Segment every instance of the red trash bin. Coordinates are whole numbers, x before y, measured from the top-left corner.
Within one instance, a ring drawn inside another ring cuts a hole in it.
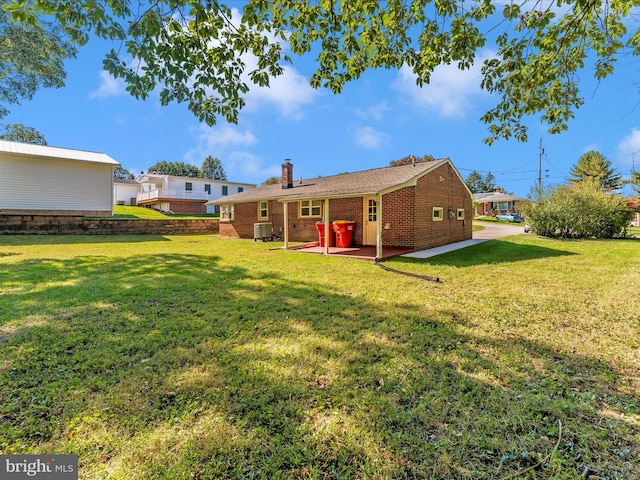
[[[352,241],[353,237],[355,222],[347,220],[337,220],[333,222],[333,229],[336,235],[336,246],[338,247],[345,248],[349,247]]]
[[[316,229],[318,230],[319,236],[319,243],[321,247],[325,246],[324,238],[324,234],[325,230],[324,227],[324,223],[320,222],[316,222]],[[329,227],[329,247],[333,247],[334,245],[334,233],[332,228],[332,224],[330,222]]]

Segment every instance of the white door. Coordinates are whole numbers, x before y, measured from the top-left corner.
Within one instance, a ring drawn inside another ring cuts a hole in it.
[[[364,197],[364,218],[363,245],[376,245],[377,223],[377,218],[378,212],[377,203],[374,197]]]

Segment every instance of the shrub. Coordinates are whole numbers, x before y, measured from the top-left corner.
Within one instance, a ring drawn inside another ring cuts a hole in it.
[[[528,207],[525,213],[531,230],[541,236],[560,238],[607,238],[624,237],[633,214],[632,210],[627,207],[625,200],[621,197],[605,193],[591,188],[587,185],[570,187],[559,187],[546,198]]]

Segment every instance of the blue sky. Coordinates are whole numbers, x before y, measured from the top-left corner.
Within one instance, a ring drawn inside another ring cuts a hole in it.
[[[280,175],[282,159],[291,157],[295,176],[307,178],[387,166],[390,161],[410,154],[449,157],[465,179],[474,168],[484,174],[491,170],[500,186],[516,195],[526,197],[538,177],[539,143],[541,138],[545,152],[542,158],[543,184],[563,184],[570,169],[585,151],[596,150],[604,154],[624,177],[628,177],[633,163],[640,170],[640,75],[637,58],[621,61],[614,76],[597,85],[593,79],[590,65],[580,75],[586,101],[565,133],[550,136],[537,118],[529,118],[529,143],[499,140],[490,147],[483,143],[488,128],[478,118],[498,100],[479,90],[479,61],[473,70],[461,72],[454,66],[439,67],[430,85],[419,88],[409,70],[379,70],[367,72],[361,79],[346,86],[342,94],[336,95],[327,90],[314,90],[307,84],[314,67],[311,58],[294,57],[294,63],[267,88],[254,88],[249,94],[238,125],[227,124],[222,118],[213,128],[200,124],[183,103],[161,107],[156,94],[142,102],[129,96],[122,83],[111,78],[102,70],[102,59],[112,45],[98,39],[79,49],[78,58],[66,61],[67,79],[65,88],[40,90],[32,101],[10,107],[11,112],[0,124],[21,123],[38,129],[52,146],[104,152],[135,174],[162,160],[187,162],[200,166],[208,154],[220,158],[229,180],[260,184],[269,176]],[[481,58],[493,53],[488,49],[480,52]]]

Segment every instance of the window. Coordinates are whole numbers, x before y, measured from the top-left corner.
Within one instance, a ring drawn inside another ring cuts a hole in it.
[[[193,189],[193,184],[190,182],[186,182],[185,185],[185,190],[188,191],[192,191]]]
[[[433,207],[432,214],[432,220],[435,221],[442,221],[443,219],[443,208],[441,207]]]
[[[506,201],[500,201],[502,202],[497,202],[497,210],[505,211],[510,210],[510,202]]]
[[[228,186],[224,185],[222,187],[222,195],[228,195]]]
[[[243,187],[238,187],[238,193],[244,192],[242,191],[244,190]]]
[[[368,222],[376,222],[377,218],[377,205],[375,199],[369,199],[368,202]]]
[[[457,209],[457,219],[460,220],[464,220],[465,216],[465,210],[463,209]]]
[[[264,219],[268,219],[269,217],[268,201],[260,201],[258,204],[258,218],[262,220]]]
[[[299,215],[301,218],[310,217],[321,217],[321,200],[304,200],[300,202],[300,208]]]
[[[234,205],[223,205],[221,206],[220,215],[220,220],[223,221],[230,221],[234,220]]]
[[[207,194],[211,194],[211,184],[205,184],[204,186],[204,190]]]

